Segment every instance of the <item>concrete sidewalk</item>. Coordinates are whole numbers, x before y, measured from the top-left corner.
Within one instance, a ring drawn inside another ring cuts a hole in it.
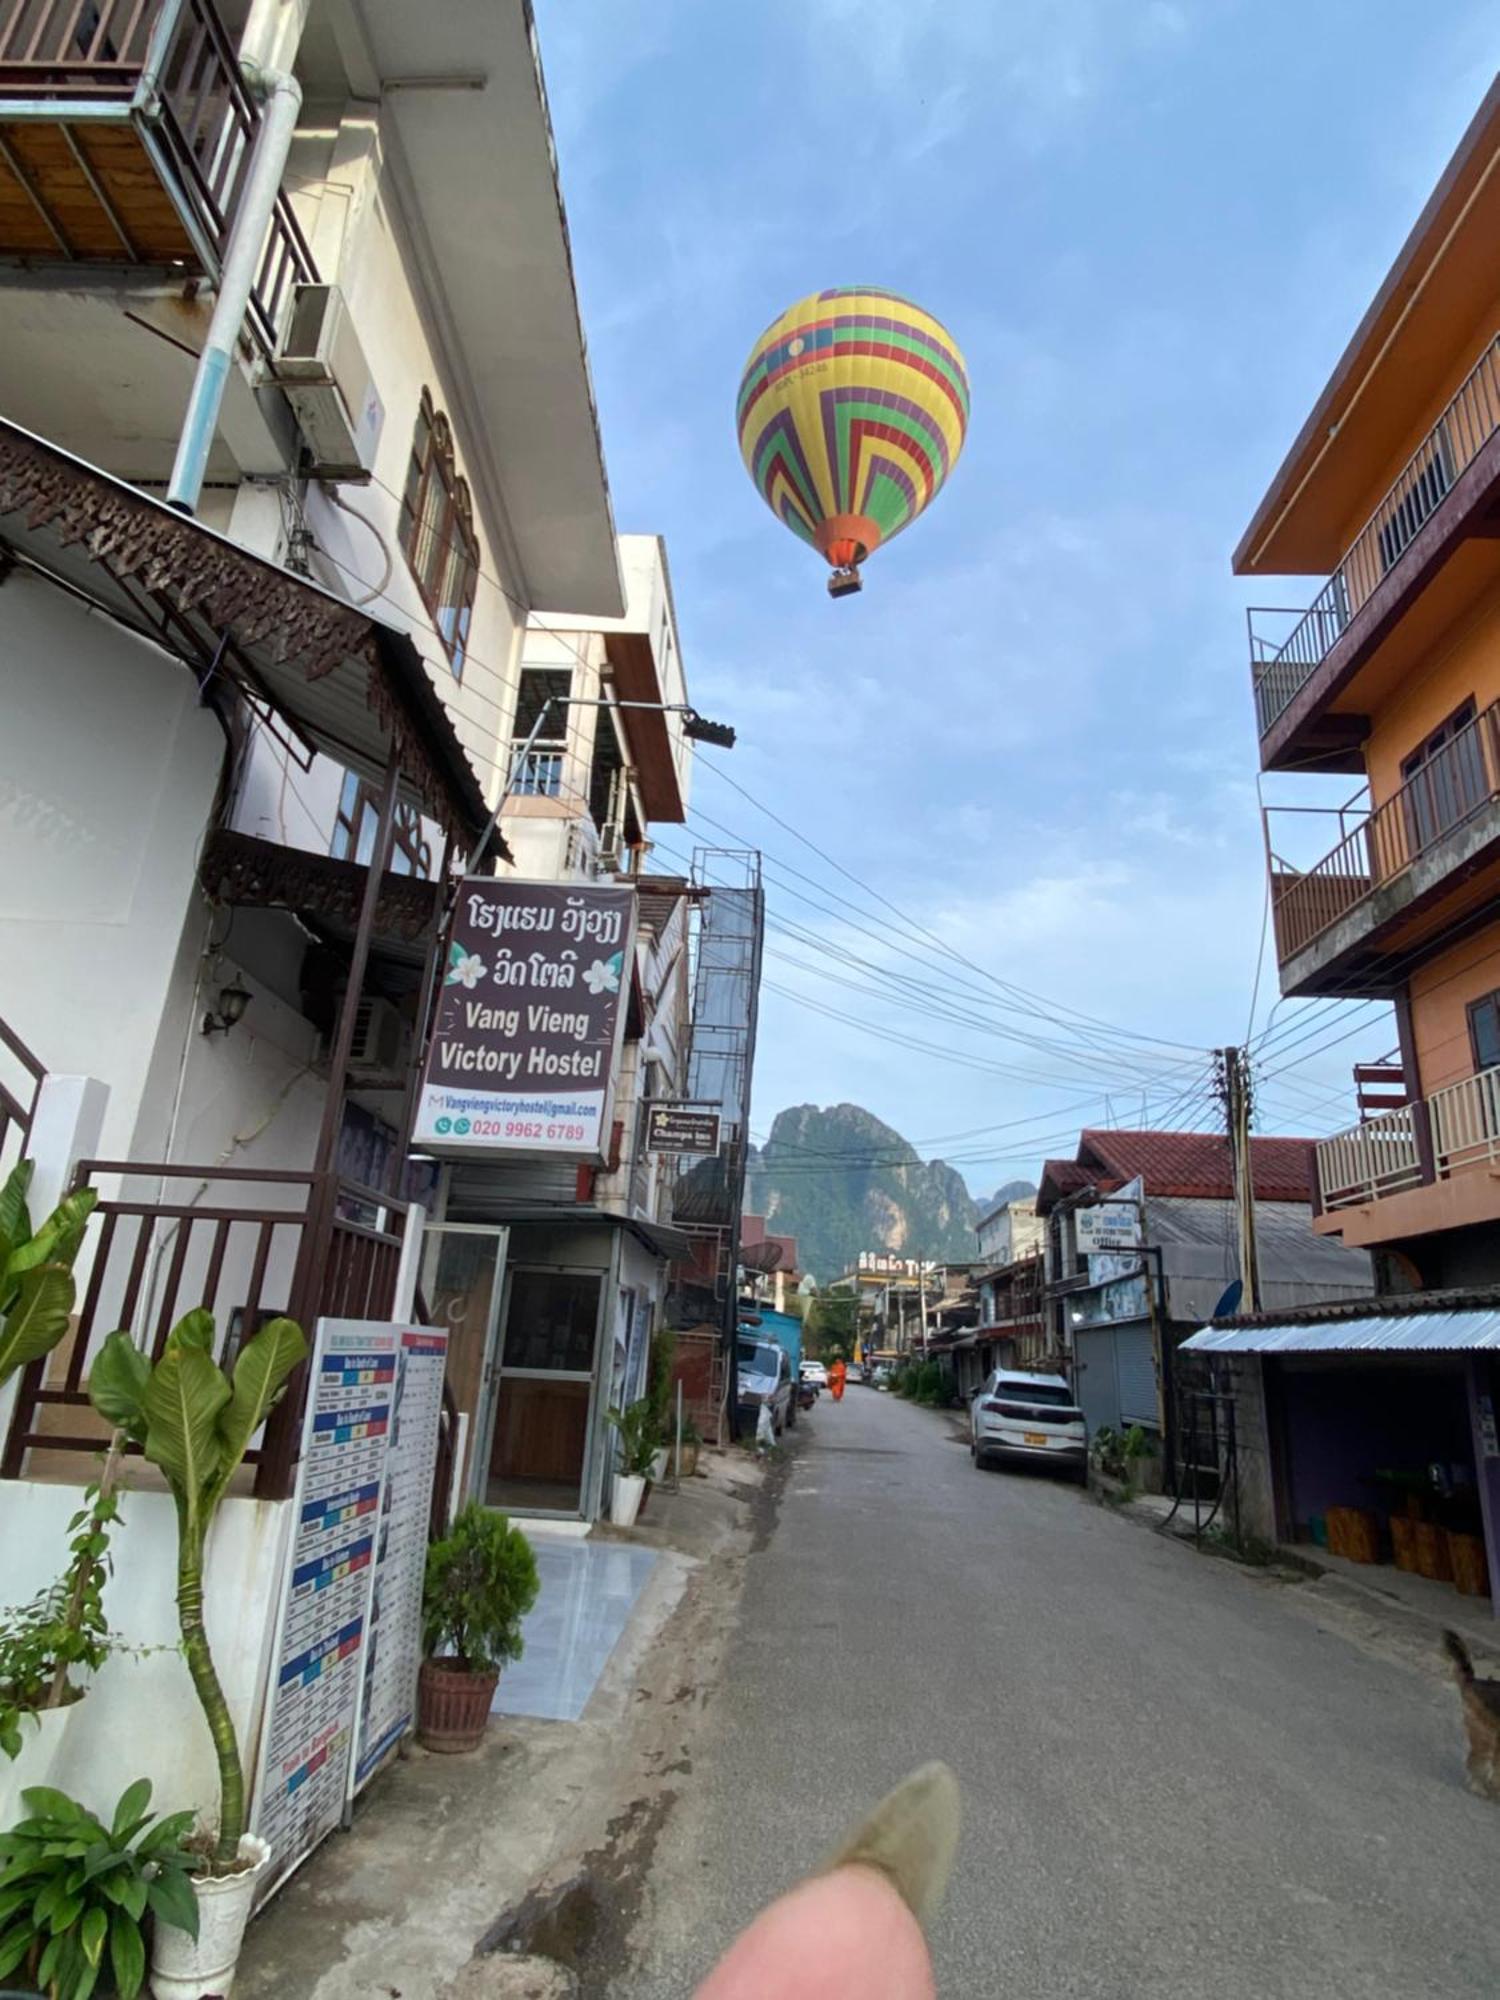
[[[530,1948],[561,1960],[603,1944],[613,1926],[628,1926],[630,1882],[640,1878],[681,1772],[690,1767],[693,1728],[715,1682],[756,1525],[765,1472],[743,1454],[705,1454],[705,1475],[652,1495],[646,1519],[627,1537],[596,1529],[599,1542],[651,1547],[658,1556],[591,1697],[576,1721],[495,1714],[484,1749],[468,1757],[435,1756],[414,1745],[357,1803],[352,1831],[330,1837],[251,1926],[236,1987],[238,2000],[459,2000],[568,1991],[570,1975],[524,1957],[485,1956],[471,1965],[476,1948]],[[569,1903],[567,1890],[585,1856],[590,1897]]]

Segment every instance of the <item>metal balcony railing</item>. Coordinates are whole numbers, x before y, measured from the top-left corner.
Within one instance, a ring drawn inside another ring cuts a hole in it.
[[[1491,1068],[1435,1092],[1428,1099],[1432,1123],[1434,1166],[1441,1177],[1470,1165],[1493,1164],[1500,1156],[1500,1068]]]
[[[63,260],[151,264],[162,257],[160,230],[146,194],[153,173],[178,214],[171,233],[192,250],[209,279],[217,280],[249,168],[262,113],[241,72],[235,43],[212,0],[0,0],[0,120],[11,132],[0,166],[0,178]],[[318,280],[312,255],[284,189],[277,199],[252,293],[249,320],[260,347],[271,356],[294,284]],[[17,133],[60,132],[65,153],[42,168],[26,160]],[[137,143],[122,153],[117,146],[121,130],[135,133]],[[112,129],[117,141],[107,148],[98,143]]]
[[[1435,753],[1389,798],[1372,810],[1267,807],[1264,814],[1278,953],[1284,964],[1495,799],[1500,798],[1500,702],[1483,711]],[[1279,828],[1294,819],[1300,826],[1319,819],[1337,821],[1341,836],[1336,845],[1312,866],[1302,870],[1281,858],[1273,848],[1273,821]]]
[[[1380,1197],[1421,1183],[1424,1178],[1417,1124],[1419,1106],[1407,1105],[1380,1115],[1318,1144],[1315,1150],[1321,1203],[1325,1210],[1367,1203]]]
[[[1311,678],[1377,586],[1399,560],[1463,472],[1500,426],[1500,335],[1496,336],[1382,499],[1326,585],[1305,613],[1254,607],[1247,613],[1258,725],[1263,738]]]
[[[534,747],[526,753],[515,773],[511,789],[513,796],[530,796],[554,799],[562,797],[564,765],[566,751],[563,746],[551,747]],[[514,740],[512,747],[513,760],[525,749],[525,738]]]

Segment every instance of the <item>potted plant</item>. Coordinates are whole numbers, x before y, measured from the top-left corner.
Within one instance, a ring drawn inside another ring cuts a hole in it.
[[[199,1919],[197,1933],[169,1918],[155,1927],[151,1986],[158,2000],[197,2000],[229,1993],[259,1873],[270,1858],[269,1844],[247,1833],[246,1781],[235,1726],[215,1668],[204,1618],[206,1540],[224,1495],[248,1448],[308,1351],[301,1329],[285,1317],[268,1321],[241,1349],[230,1377],[213,1360],[215,1329],[212,1313],[201,1307],[177,1322],[154,1365],[123,1330],[109,1335],[90,1371],[89,1398],[103,1417],[137,1444],[166,1477],[177,1509],[178,1535],[176,1601],[183,1654],[215,1749],[219,1786],[217,1825],[205,1833],[193,1886]]]
[[[620,1456],[611,1494],[611,1519],[614,1525],[624,1528],[633,1527],[640,1511],[658,1447],[657,1431],[650,1399],[643,1397],[623,1410],[611,1409],[607,1416],[620,1438]]]
[[[64,1793],[39,1786],[24,1794],[28,1817],[0,1838],[0,1980],[21,1968],[51,2000],[88,2000],[108,1966],[109,1989],[123,2000],[135,2000],[144,1980],[146,1958],[143,1931],[147,1919],[195,1933],[200,1916],[188,1872],[196,1862],[182,1844],[195,1816],[187,1811],[152,1821],[150,1780],[140,1779],[125,1789],[108,1826]]]
[[[90,1489],[70,1524],[72,1562],[63,1576],[23,1607],[0,1613],[0,1828],[12,1824],[26,1789],[44,1784],[55,1766],[70,1708],[85,1694],[86,1678],[103,1665],[112,1644],[103,1608],[103,1590],[111,1571],[108,1533],[119,1517],[114,1488],[120,1453],[112,1447],[100,1482]]]
[[[690,1417],[684,1419],[681,1435],[681,1447],[679,1456],[678,1475],[680,1479],[694,1477],[697,1471],[702,1440],[694,1421]]]
[[[522,1656],[521,1623],[536,1601],[540,1586],[534,1553],[525,1535],[502,1515],[472,1502],[458,1514],[448,1535],[428,1548],[423,1603],[425,1657],[418,1674],[418,1738],[428,1749],[444,1753],[472,1751],[482,1743],[501,1666]]]

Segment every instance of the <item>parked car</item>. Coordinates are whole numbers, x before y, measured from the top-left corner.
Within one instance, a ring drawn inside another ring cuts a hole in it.
[[[1082,1480],[1087,1474],[1087,1433],[1083,1412],[1077,1407],[1072,1388],[1064,1377],[997,1368],[976,1391],[971,1404],[971,1456],[980,1469],[992,1461],[1007,1460],[1049,1464]]]
[[[740,1413],[753,1430],[761,1405],[769,1405],[774,1431],[779,1435],[794,1416],[791,1367],[786,1352],[775,1339],[741,1330],[737,1343],[737,1355]]]
[[[801,1363],[801,1376],[803,1381],[811,1382],[817,1390],[827,1389],[829,1383],[828,1372],[825,1364],[821,1360],[807,1359]]]

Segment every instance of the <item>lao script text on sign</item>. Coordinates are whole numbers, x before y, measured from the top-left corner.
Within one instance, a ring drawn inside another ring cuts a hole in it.
[[[563,885],[474,877],[460,885],[435,1024],[426,1057],[414,1137],[439,1152],[519,1152],[604,1157],[633,960],[636,895],[630,888]]]

